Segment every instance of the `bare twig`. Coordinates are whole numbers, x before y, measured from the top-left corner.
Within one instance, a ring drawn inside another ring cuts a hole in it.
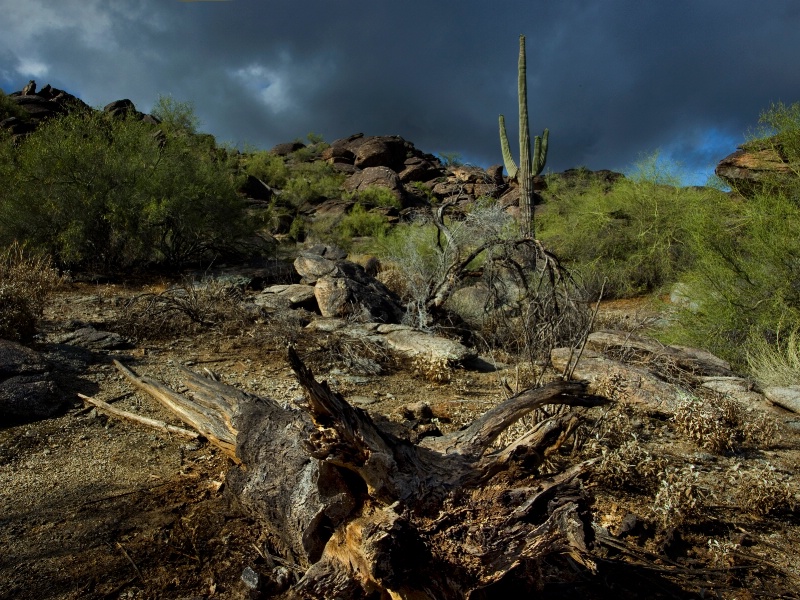
[[[168,424],[162,421],[145,417],[116,408],[101,400],[78,393],[77,395],[85,402],[111,415],[153,428],[193,439],[200,437],[199,433]]]

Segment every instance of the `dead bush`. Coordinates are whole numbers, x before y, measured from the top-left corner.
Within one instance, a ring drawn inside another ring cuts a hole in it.
[[[660,481],[657,492],[651,507],[651,512],[664,529],[680,526],[687,520],[700,514],[705,507],[708,492],[699,485],[699,475],[694,465],[688,465],[681,468],[668,467],[660,473]]]
[[[615,448],[602,448],[601,459],[592,473],[597,481],[613,489],[625,489],[644,492],[654,491],[659,482],[658,477],[665,467],[665,461],[661,458],[654,455],[646,449],[640,440],[634,435],[632,439]]]
[[[791,476],[780,472],[770,465],[763,465],[750,470],[744,470],[741,464],[737,464],[729,472],[729,482],[736,491],[736,499],[739,506],[748,512],[759,517],[776,516],[789,514],[797,510],[800,498],[796,495]]]
[[[747,414],[738,402],[728,397],[717,395],[710,401],[695,397],[687,397],[678,403],[674,417],[678,430],[701,447],[711,452],[719,454],[740,452],[744,447],[756,448],[774,443],[778,436],[778,428],[774,420],[760,413]]]
[[[655,492],[660,480],[660,475],[666,468],[667,462],[663,457],[657,456],[648,451],[645,443],[641,418],[630,407],[623,405],[615,405],[603,413],[590,429],[584,424],[579,433],[581,453],[585,457],[601,457],[593,470],[593,479],[602,485],[611,489],[624,489],[640,492]]]
[[[309,357],[310,363],[318,363],[323,369],[340,368],[351,374],[361,376],[377,376],[394,367],[394,358],[388,351],[377,343],[364,337],[351,337],[341,334],[334,334],[327,337],[320,345],[319,358]]]
[[[412,360],[411,365],[412,372],[417,376],[431,383],[443,384],[450,383],[452,376],[452,371],[453,367],[448,359],[441,357],[431,357],[417,356]]]
[[[0,338],[18,341],[29,341],[35,333],[37,323],[41,316],[48,297],[61,283],[62,279],[51,263],[49,259],[40,254],[30,253],[21,245],[15,242],[0,253]]]
[[[158,293],[145,293],[133,298],[124,309],[119,328],[125,334],[139,338],[162,339],[194,331],[199,327],[216,327],[231,333],[254,322],[260,315],[259,307],[248,307],[243,300],[244,287],[240,282],[219,278],[207,278],[200,281],[185,280]]]

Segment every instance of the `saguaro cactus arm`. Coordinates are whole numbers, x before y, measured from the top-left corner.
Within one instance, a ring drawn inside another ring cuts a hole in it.
[[[534,154],[532,162],[532,172],[533,176],[539,175],[544,169],[546,163],[549,134],[549,129],[545,129],[542,136],[536,136],[534,142]]]
[[[518,170],[516,163],[513,158],[509,145],[506,129],[504,115],[499,115],[499,127],[501,143],[501,148],[504,164],[510,178],[514,178],[516,177]]]

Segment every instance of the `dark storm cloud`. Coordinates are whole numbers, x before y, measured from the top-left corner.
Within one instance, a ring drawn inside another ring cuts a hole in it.
[[[128,96],[145,111],[161,93],[194,103],[205,129],[224,141],[267,147],[315,131],[330,140],[357,132],[402,135],[427,152],[459,152],[468,160],[486,165],[500,161],[496,116],[503,112],[515,137],[517,34],[527,35],[530,119],[534,133],[551,128],[550,170],[581,166],[621,169],[658,147],[693,170],[708,168],[729,152],[772,101],[800,101],[800,74],[792,66],[800,53],[800,36],[796,35],[800,4],[793,0],[761,2],[705,0],[662,2],[607,1],[527,2],[323,2],[236,0],[229,2],[179,2],[175,0],[131,0],[111,3],[98,0],[0,0],[6,19],[0,26],[0,85],[8,91],[20,88],[31,77],[66,89],[97,105]]]

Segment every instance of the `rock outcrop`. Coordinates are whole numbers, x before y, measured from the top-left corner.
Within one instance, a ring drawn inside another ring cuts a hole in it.
[[[355,317],[368,321],[382,323],[398,323],[402,318],[404,312],[399,298],[374,277],[368,274],[362,266],[339,258],[328,258],[339,254],[329,247],[317,248],[301,253],[295,261],[295,267],[305,284],[314,285],[314,294],[320,314],[325,317]]]
[[[715,173],[737,191],[743,194],[748,195],[762,186],[765,182],[779,183],[784,179],[795,176],[787,158],[780,144],[772,138],[765,140],[759,140],[739,146],[737,150],[720,161],[715,169]]]
[[[47,85],[37,92],[36,82],[32,80],[21,90],[8,95],[9,99],[26,113],[26,118],[10,117],[0,122],[0,129],[4,129],[15,137],[27,135],[36,129],[40,123],[52,117],[80,111],[90,112],[94,110],[87,104],[77,97],[63,90]],[[128,99],[113,101],[105,106],[103,111],[113,116],[134,115],[139,119],[154,124],[161,122],[156,117],[138,111],[132,101]]]

